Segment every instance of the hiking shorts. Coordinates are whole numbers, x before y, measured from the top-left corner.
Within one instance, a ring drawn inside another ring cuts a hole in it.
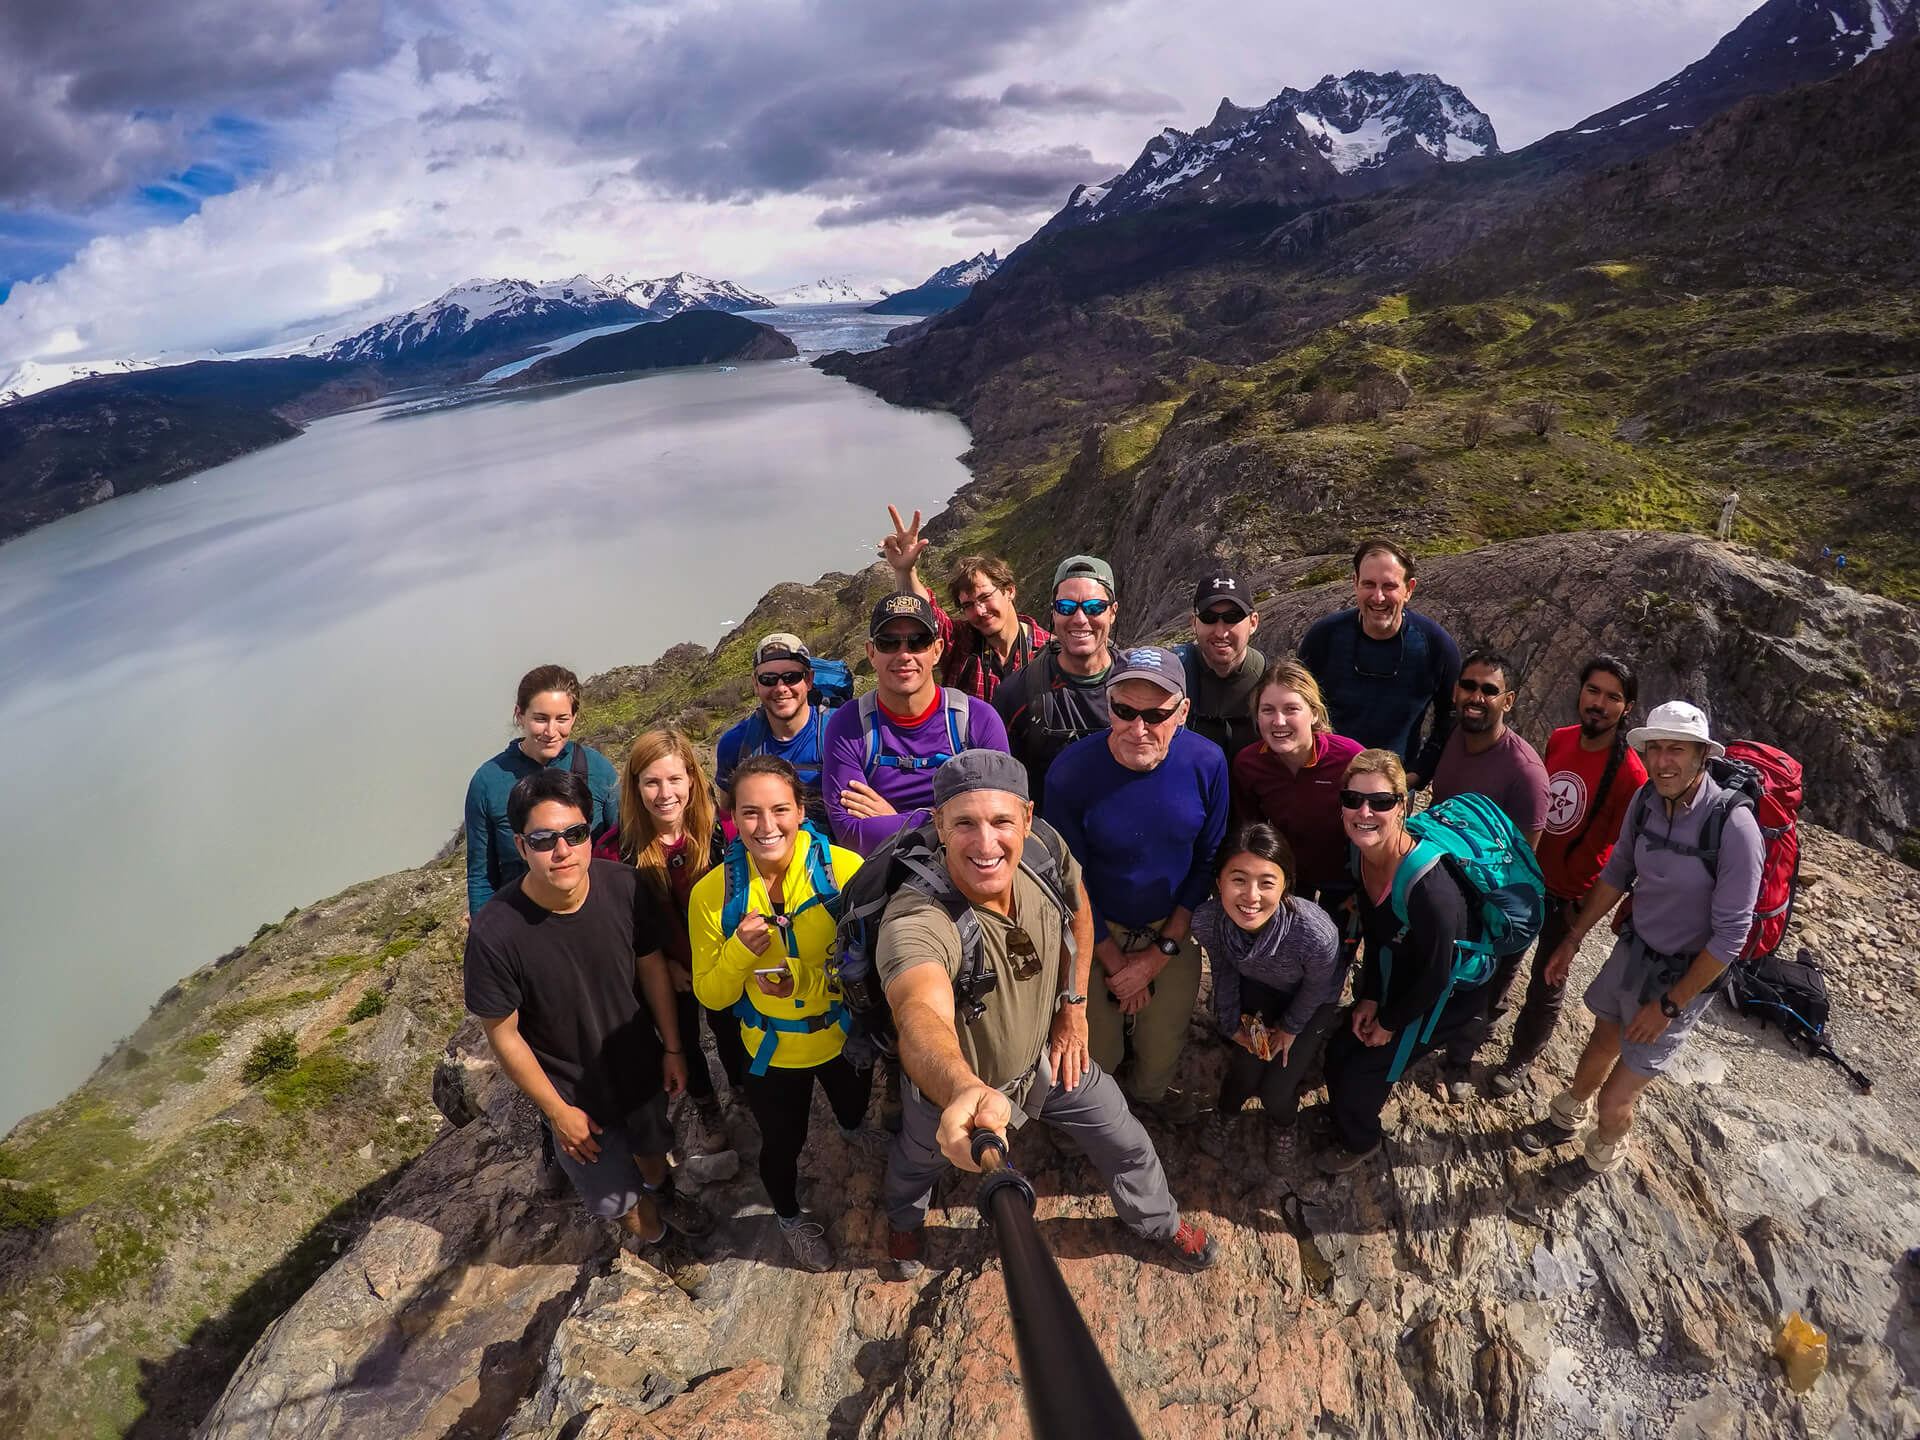
[[[570,1179],[588,1211],[602,1219],[615,1220],[632,1210],[642,1195],[642,1177],[634,1157],[640,1155],[666,1154],[675,1145],[664,1092],[660,1092],[628,1115],[622,1124],[604,1126],[597,1138],[600,1156],[593,1162],[578,1161],[555,1144],[555,1159]]]
[[[1651,1079],[1663,1075],[1712,1002],[1713,990],[1705,991],[1688,1004],[1657,1038],[1644,1044],[1628,1040],[1623,1033],[1643,1006],[1641,995],[1643,968],[1634,963],[1631,945],[1620,939],[1584,994],[1585,1005],[1599,1019],[1621,1026],[1621,1063],[1632,1073]]]

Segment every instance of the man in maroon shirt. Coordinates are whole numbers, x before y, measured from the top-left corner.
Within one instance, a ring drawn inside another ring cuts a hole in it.
[[[917,510],[908,525],[895,507],[888,506],[894,530],[880,542],[882,553],[895,574],[895,591],[920,595],[932,604],[943,649],[941,682],[989,702],[1001,682],[1023,669],[1052,636],[1032,618],[1017,612],[1015,577],[1005,561],[995,556],[969,555],[954,563],[947,581],[948,597],[965,624],[956,625],[918,574],[917,563],[929,544],[920,536],[921,516]]]
[[[1496,1095],[1513,1094],[1555,1030],[1564,995],[1564,983],[1549,983],[1545,974],[1547,962],[1579,913],[1580,906],[1610,854],[1635,793],[1648,781],[1644,763],[1626,742],[1627,722],[1637,699],[1637,674],[1627,660],[1600,654],[1583,665],[1577,702],[1579,723],[1554,730],[1547,747],[1548,797],[1544,832],[1536,848],[1546,882],[1546,909],[1543,929],[1535,947],[1526,996],[1513,1030],[1508,1055],[1489,1083]],[[1501,959],[1491,988],[1495,1006],[1501,1008],[1518,971],[1520,956]]]

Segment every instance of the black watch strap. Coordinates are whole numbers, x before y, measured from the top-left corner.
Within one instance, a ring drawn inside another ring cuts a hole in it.
[[[1682,1009],[1674,1002],[1669,994],[1662,994],[1659,1001],[1661,1012],[1668,1018],[1678,1018]]]

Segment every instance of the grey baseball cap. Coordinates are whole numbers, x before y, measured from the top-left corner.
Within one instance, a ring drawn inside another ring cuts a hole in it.
[[[933,797],[935,808],[955,797],[972,791],[991,790],[1013,794],[1023,801],[1030,801],[1029,784],[1025,766],[1005,751],[989,749],[967,749],[941,764],[934,774]]]
[[[1055,592],[1064,581],[1075,578],[1091,579],[1102,586],[1110,599],[1117,597],[1117,589],[1113,570],[1107,561],[1095,556],[1082,554],[1067,557],[1056,569],[1053,579]]]
[[[1149,681],[1176,698],[1186,696],[1186,673],[1181,660],[1169,650],[1159,647],[1145,646],[1126,650],[1118,653],[1106,683],[1109,692],[1120,683],[1135,679]]]

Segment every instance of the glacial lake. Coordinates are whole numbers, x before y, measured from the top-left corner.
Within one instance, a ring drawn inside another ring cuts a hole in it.
[[[171,984],[289,911],[362,880],[427,861],[458,826],[468,776],[508,739],[514,684],[528,667],[556,660],[586,675],[651,659],[678,641],[715,642],[772,584],[870,564],[889,501],[932,513],[965,481],[966,429],[948,416],[900,410],[798,361],[668,372],[399,415],[406,402],[326,419],[292,441],[170,486],[114,500],[0,547],[0,727],[22,751],[0,774],[0,1131],[72,1090]],[[874,347],[901,318],[864,316],[851,306],[759,313],[805,351]]]

